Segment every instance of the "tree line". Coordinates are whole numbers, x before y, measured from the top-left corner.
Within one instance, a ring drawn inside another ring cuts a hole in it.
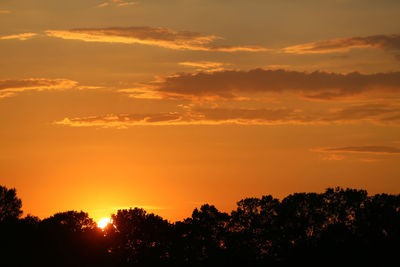
[[[380,194],[369,196],[365,190],[329,188],[323,193],[298,193],[292,194],[281,200],[268,195],[257,198],[247,198],[237,202],[237,207],[229,214],[218,210],[215,206],[207,204],[193,210],[192,217],[173,223],[169,222],[157,215],[138,208],[120,210],[112,216],[112,223],[103,230],[83,211],[69,211],[55,214],[48,218],[41,220],[37,217],[29,215],[22,218],[22,203],[16,194],[16,190],[0,186],[0,266],[240,266],[284,266],[297,264],[320,265],[341,264],[368,265],[375,262],[381,265],[391,262],[399,263],[400,241],[400,195]]]

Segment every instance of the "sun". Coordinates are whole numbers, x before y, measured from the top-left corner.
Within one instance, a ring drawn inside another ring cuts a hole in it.
[[[109,218],[101,218],[103,219],[99,220],[97,224],[99,228],[104,229],[107,225],[111,223],[111,219]]]

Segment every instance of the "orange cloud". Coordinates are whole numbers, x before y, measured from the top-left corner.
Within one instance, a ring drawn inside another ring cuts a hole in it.
[[[396,147],[386,146],[351,146],[347,147],[339,147],[321,148],[315,149],[312,151],[322,152],[326,152],[333,153],[331,152],[340,153],[358,153],[379,154],[400,154],[400,148]]]
[[[0,14],[9,14],[12,12],[9,10],[0,10]]]
[[[144,87],[127,88],[123,89],[119,89],[118,92],[125,93],[127,93],[129,97],[139,99],[162,99],[162,97],[156,92],[152,90],[151,91],[149,86],[142,86]]]
[[[235,52],[240,51],[255,52],[266,51],[265,48],[254,46],[218,46],[212,43],[216,40],[222,38],[212,35],[207,35],[199,33],[186,31],[179,31],[163,28],[139,27],[116,27],[114,28],[108,28],[76,29],[64,31],[60,30],[50,30],[46,31],[47,36],[73,40],[79,40],[87,42],[125,43],[126,44],[138,44],[155,46],[177,50],[215,51],[228,52]]]
[[[0,40],[9,40],[14,39],[23,40],[27,40],[32,38],[38,35],[35,33],[22,33],[20,34],[4,36],[2,36],[1,35]]]
[[[353,116],[347,116],[352,108],[345,109],[338,111],[326,111],[322,110],[317,113],[284,107],[270,108],[211,108],[185,106],[182,110],[170,112],[164,112],[141,114],[114,114],[102,116],[93,116],[77,118],[66,118],[60,121],[55,122],[55,124],[77,127],[125,128],[137,125],[215,125],[228,124],[251,125],[277,125],[298,124],[302,125],[311,124],[326,124],[349,123],[355,123],[361,121],[368,121],[376,123],[384,123],[383,117],[388,113],[379,114],[373,111],[370,115],[371,110],[366,106],[366,110],[363,115]],[[399,125],[400,119],[390,122]],[[398,109],[392,112],[400,115],[400,110]],[[362,105],[356,108],[362,110]],[[340,152],[332,150],[327,152]]]
[[[113,5],[119,7],[121,7],[135,5],[138,3],[134,1],[118,0],[111,0],[109,1],[108,1],[98,5],[97,7],[104,7]]]
[[[16,95],[14,94],[22,92],[29,90],[39,91],[48,90],[62,90],[66,89],[77,88],[77,82],[71,80],[65,79],[49,79],[42,78],[38,79],[33,79],[11,80],[0,80],[0,98]]]
[[[113,128],[118,128],[122,129],[130,126],[141,125],[209,125],[232,124],[274,125],[292,123],[302,123],[303,119],[297,111],[285,108],[267,109],[243,109],[200,108],[196,109],[190,109],[180,112],[167,112],[148,114],[114,114],[102,116],[94,116],[79,118],[66,118],[60,121],[55,122],[55,124],[76,127],[90,127]]]
[[[318,99],[331,100],[346,96],[357,95],[369,91],[376,91],[395,94],[400,92],[400,72],[369,74],[363,74],[355,72],[346,74],[322,72],[318,71],[312,73],[295,71],[275,70],[254,69],[249,71],[240,71],[232,70],[220,71],[209,73],[201,72],[193,74],[189,73],[177,74],[151,84],[152,88],[164,97],[168,98],[199,99],[232,99],[239,98],[244,95],[274,92],[278,93],[283,92],[292,92],[310,99]]]
[[[374,122],[379,123],[396,123],[396,124],[400,122],[400,106],[392,104],[363,104],[361,105],[354,105],[344,108],[337,109],[330,112],[321,119],[322,121],[329,122],[352,122],[361,120]]]
[[[225,70],[224,66],[229,64],[226,64],[218,62],[203,61],[200,61],[196,62],[180,62],[179,64],[183,66],[192,67],[196,69],[196,71],[201,71],[210,72],[221,71]]]
[[[114,115],[114,114],[102,116],[92,116],[80,118],[66,118],[63,120],[55,122],[55,124],[76,127],[90,127],[113,128],[119,128],[121,129],[126,128],[129,126],[150,124],[157,125],[170,124],[174,124],[182,121],[182,117],[177,113],[172,112],[168,113],[144,114],[122,114]]]
[[[289,124],[293,123],[298,124],[307,122],[307,118],[299,111],[283,107],[279,108],[266,108],[262,109],[240,108],[194,108],[191,115],[193,120],[200,120],[213,122],[217,123],[252,124],[268,125],[275,124]]]
[[[344,156],[335,154],[333,154],[326,156],[322,157],[323,160],[332,161],[340,161],[344,159]]]
[[[347,52],[351,49],[356,48],[372,48],[380,50],[400,50],[400,35],[396,34],[390,35],[379,35],[363,37],[355,37],[338,39],[321,41],[314,42],[308,43],[292,46],[287,47],[282,50],[284,53],[303,54],[321,54],[341,52]]]

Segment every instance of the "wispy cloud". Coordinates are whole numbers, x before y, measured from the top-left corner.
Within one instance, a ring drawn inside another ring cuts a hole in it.
[[[31,78],[33,79],[11,80],[0,80],[0,98],[8,97],[26,91],[30,91],[59,90],[78,88],[76,81],[65,79],[53,79],[39,78],[41,79]]]
[[[93,116],[72,118],[68,118],[55,122],[55,124],[76,127],[124,128],[137,125],[218,125],[227,124],[250,125],[300,125],[354,123],[362,121],[368,121],[376,123],[389,123],[383,120],[389,111],[380,113],[372,110],[367,106],[363,107],[349,108],[337,111],[328,111],[322,110],[317,113],[303,110],[285,107],[263,108],[238,108],[208,107],[188,105],[177,111],[149,113],[145,114],[140,113],[132,114],[112,114],[101,116]],[[357,108],[361,111],[364,107],[367,110],[356,116],[349,116],[350,111]],[[400,119],[389,122],[395,124],[400,124]],[[400,114],[400,110],[398,109],[392,113]],[[328,151],[326,152],[339,152],[334,150]]]
[[[276,69],[274,70],[279,69],[277,70],[282,69],[290,69],[291,66],[289,65],[285,65],[273,64],[275,65],[270,65],[266,66],[266,69]]]
[[[369,145],[364,146],[356,146],[336,147],[332,147],[318,148],[310,149],[311,152],[315,152],[319,153],[322,160],[334,161],[338,161],[346,159],[349,160],[355,160],[360,162],[369,163],[381,161],[393,157],[397,158],[400,153],[400,148],[391,146]]]
[[[236,52],[240,51],[255,52],[266,51],[266,48],[254,46],[225,46],[215,45],[214,42],[221,38],[214,35],[208,35],[196,32],[182,31],[177,31],[165,28],[139,27],[115,27],[113,28],[94,28],[65,30],[50,30],[46,31],[47,36],[73,40],[79,40],[87,42],[96,42],[115,43],[136,44],[149,45],[178,50],[214,51],[227,52]]]
[[[172,112],[167,113],[143,114],[119,114],[117,115],[113,114],[102,116],[93,116],[78,118],[66,118],[60,121],[55,122],[55,124],[76,127],[90,127],[113,128],[117,128],[121,129],[126,128],[130,126],[141,125],[158,125],[175,124],[179,124],[182,122],[182,118],[180,114]]]
[[[396,123],[396,124],[400,122],[400,106],[393,104],[361,104],[359,105],[353,105],[343,108],[332,110],[320,120],[327,122],[344,122],[365,121],[369,121],[377,123]]]
[[[153,90],[148,86],[144,86],[142,87],[138,86],[138,87],[131,88],[119,89],[118,92],[128,94],[129,97],[139,99],[162,99],[162,96],[155,91]]]
[[[0,37],[0,40],[9,40],[14,39],[23,40],[27,40],[32,38],[38,35],[35,33],[22,33],[20,34],[19,34],[3,36]]]
[[[320,41],[308,43],[292,46],[287,47],[282,50],[284,53],[303,54],[320,54],[342,52],[347,52],[351,49],[356,48],[372,48],[380,50],[400,50],[400,34],[393,34],[391,35],[379,35],[363,37],[354,37],[338,39]]]
[[[396,147],[388,146],[349,146],[347,147],[336,147],[320,148],[314,149],[312,150],[317,152],[340,153],[359,153],[364,154],[362,153],[375,154],[400,154],[400,148]]]
[[[196,69],[196,71],[201,71],[210,72],[221,71],[225,70],[225,66],[230,65],[225,63],[206,61],[198,61],[196,62],[180,62],[179,64],[183,66],[191,67]]]
[[[400,92],[400,72],[369,74],[363,74],[356,72],[346,74],[322,72],[305,72],[278,70],[255,69],[248,71],[238,71],[234,70],[218,71],[210,73],[201,72],[197,73],[183,73],[171,76],[154,82],[148,85],[154,90],[164,97],[168,98],[205,99],[233,99],[250,94],[292,92],[307,98],[312,99],[334,100],[343,97],[355,95],[370,91],[376,91],[395,94]]]
[[[335,154],[329,154],[331,155],[324,156],[323,155],[322,160],[331,161],[339,161],[344,160],[345,157],[341,155]]]
[[[0,10],[0,14],[9,14],[12,12],[9,10]]]
[[[147,114],[113,114],[102,116],[95,116],[72,118],[66,118],[60,121],[55,122],[55,124],[76,127],[87,127],[116,128],[123,129],[131,126],[142,125],[214,125],[229,124],[252,125],[276,125],[292,123],[301,123],[306,122],[306,118],[296,110],[285,108],[257,109],[238,108],[236,109],[214,108],[189,108],[182,111],[172,112],[166,112]]]
[[[105,2],[104,2],[98,5],[97,7],[101,7],[114,6],[120,7],[136,5],[138,3],[134,1],[124,0],[110,0]]]

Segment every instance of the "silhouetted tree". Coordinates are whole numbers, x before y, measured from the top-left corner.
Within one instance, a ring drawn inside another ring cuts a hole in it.
[[[20,258],[18,256],[19,249],[23,244],[21,238],[21,232],[19,228],[19,224],[18,220],[22,213],[21,206],[22,208],[22,201],[17,197],[15,189],[9,189],[3,186],[0,186],[0,261],[1,259],[0,265],[9,266],[14,266],[14,263],[18,264],[20,262]]]
[[[280,232],[277,223],[277,219],[280,202],[271,196],[264,196],[261,198],[247,198],[242,200],[237,203],[237,209],[231,213],[231,220],[230,227],[231,231],[228,246],[231,254],[235,262],[240,262],[243,264],[254,264],[259,261],[267,261],[272,255],[275,244],[278,239],[276,235]]]
[[[87,266],[93,264],[100,264],[107,256],[107,248],[104,240],[104,235],[93,220],[84,212],[69,211],[56,214],[42,221],[39,226],[39,233],[41,237],[42,244],[41,248],[42,252],[38,254],[39,258],[36,260],[46,265],[63,266]]]
[[[223,264],[226,259],[226,235],[228,231],[229,215],[225,213],[220,212],[212,205],[204,204],[206,205],[201,206],[200,210],[196,209],[192,212],[192,217],[187,219],[182,223],[177,223],[176,228],[177,232],[181,239],[181,247],[180,249],[183,253],[182,262],[188,266],[203,265],[216,265]]]
[[[57,213],[56,214],[42,221],[43,224],[47,224],[51,227],[56,227],[61,228],[66,231],[73,232],[80,232],[96,228],[96,223],[88,215],[88,214],[82,211],[81,212],[73,211],[69,211],[65,212]]]
[[[22,201],[18,198],[17,198],[15,189],[7,189],[6,187],[0,186],[0,222],[2,222],[7,219],[15,219],[19,218],[22,214],[22,210],[21,209],[22,205]]]
[[[15,190],[1,187],[1,205],[2,219],[0,223],[0,266],[105,266],[109,267],[138,266],[221,266],[231,265],[254,266],[321,265],[331,264],[342,265],[369,265],[373,263],[385,266],[392,262],[396,262],[400,248],[400,195],[379,194],[370,197],[365,190],[329,188],[324,193],[296,193],[288,196],[281,201],[268,195],[260,198],[247,198],[237,202],[237,208],[229,215],[218,210],[215,206],[206,204],[194,210],[191,217],[179,222],[172,224],[158,216],[138,208],[126,210],[120,210],[112,216],[113,223],[107,226],[105,230],[100,230],[86,212],[69,211],[56,214],[43,220],[30,215],[21,219],[21,201],[16,197]]]
[[[122,265],[155,265],[169,262],[170,224],[159,216],[152,214],[147,214],[145,210],[137,208],[126,210],[119,210],[116,215],[112,215],[112,219],[114,227],[109,226],[107,236],[112,239],[112,243],[110,251],[115,259]]]

